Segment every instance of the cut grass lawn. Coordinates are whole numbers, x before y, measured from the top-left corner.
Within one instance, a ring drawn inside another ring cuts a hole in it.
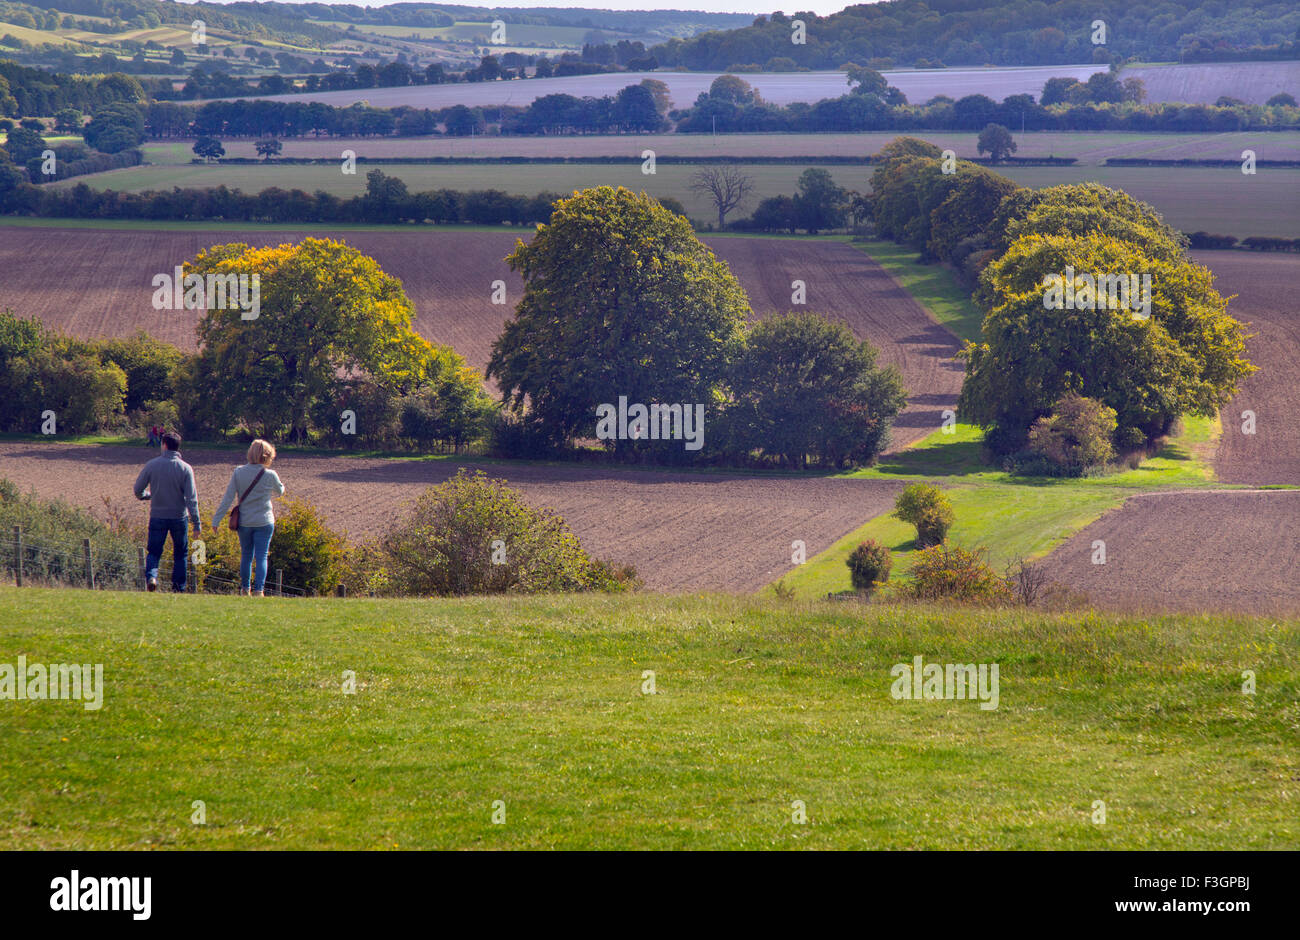
[[[99,712],[68,701],[0,701],[0,849],[620,848],[1239,849],[1300,847],[1296,749],[1300,624],[1245,618],[1168,617],[1145,621],[1105,615],[783,603],[730,597],[585,596],[424,601],[244,599],[2,587],[0,662],[103,662],[105,696]],[[931,663],[999,663],[999,708],[982,711],[974,701],[893,700],[889,667],[918,655]],[[1242,695],[1240,675],[1255,670],[1258,694]],[[808,824],[792,824],[793,800],[806,802]],[[194,800],[206,803],[207,825],[191,825]],[[657,695],[642,695],[643,670],[654,670]],[[356,671],[356,696],[342,694],[343,671]],[[1096,799],[1107,803],[1105,825],[1090,821]],[[506,803],[505,825],[490,822],[496,800]]]

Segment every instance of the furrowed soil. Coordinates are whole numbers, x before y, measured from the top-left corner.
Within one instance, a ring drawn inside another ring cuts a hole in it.
[[[910,403],[896,424],[892,446],[903,447],[940,426],[944,409],[954,408],[963,372],[952,359],[959,343],[864,253],[843,242],[805,239],[719,238],[705,240],[720,258],[730,264],[759,317],[795,309],[815,311],[841,321],[880,350],[880,362],[901,368]],[[81,337],[126,336],[138,329],[183,348],[194,349],[197,312],[152,309],[152,282],[157,273],[167,273],[209,246],[233,241],[259,245],[295,242],[314,232],[114,231],[12,227],[0,228],[0,305]],[[383,269],[401,280],[416,310],[415,329],[431,341],[450,345],[478,371],[486,367],[492,344],[522,293],[522,283],[503,260],[526,230],[494,232],[442,230],[405,233],[355,231],[339,237],[377,260]],[[805,281],[808,302],[800,308],[792,306],[792,281]],[[492,282],[499,279],[507,284],[507,304],[492,304]]]
[[[1300,333],[1300,313],[1296,310],[1295,296],[1300,280],[1300,256],[1287,253],[1252,253],[1236,251],[1192,252],[1193,260],[1210,268],[1216,276],[1216,287],[1223,296],[1237,295],[1229,304],[1229,312],[1255,335],[1248,340],[1248,357],[1260,370],[1243,380],[1240,392],[1221,414],[1222,432],[1215,460],[1216,472],[1223,483],[1300,485]],[[1247,411],[1254,413],[1254,434],[1245,433]]]
[[[1119,610],[1296,614],[1300,604],[1300,491],[1249,491],[1173,492],[1135,496],[1074,536],[1042,563],[1052,579],[1086,595],[1094,606]],[[1104,564],[1093,561],[1100,558],[1098,542],[1104,543]]]
[[[460,462],[455,460],[405,460],[285,453],[274,464],[286,487],[286,496],[306,499],[322,510],[328,524],[358,538],[379,535],[402,517],[405,506],[426,488],[454,476],[461,467],[478,468],[520,490],[530,504],[559,511],[589,552],[606,560],[634,565],[649,589],[668,592],[714,591],[753,592],[791,569],[792,541],[803,540],[810,558],[870,518],[888,511],[903,484],[883,481],[765,475],[646,471],[573,465]],[[61,497],[92,511],[103,512],[105,496],[116,508],[147,518],[147,503],[135,503],[130,490],[141,465],[156,452],[142,447],[9,441],[0,443],[0,475],[45,498]],[[194,468],[206,530],[233,468],[243,462],[243,449],[182,451]]]

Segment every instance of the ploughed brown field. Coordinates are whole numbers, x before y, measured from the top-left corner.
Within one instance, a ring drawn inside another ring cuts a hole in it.
[[[1096,607],[1135,610],[1296,614],[1300,607],[1300,490],[1256,490],[1155,493],[1133,497],[1071,538],[1043,562],[1051,577],[1088,597]],[[1093,564],[1095,541],[1105,542],[1105,564]]]
[[[1216,276],[1216,287],[1223,296],[1236,295],[1228,310],[1255,335],[1248,341],[1248,357],[1260,370],[1244,380],[1240,392],[1221,413],[1223,430],[1215,461],[1218,478],[1227,483],[1300,485],[1300,344],[1300,315],[1294,299],[1300,280],[1300,255],[1277,253],[1249,253],[1237,251],[1192,252],[1192,259],[1210,268]],[[1247,410],[1255,413],[1255,434],[1243,434],[1243,414]]]
[[[299,241],[308,232],[126,231],[0,227],[0,304],[81,337],[125,336],[139,329],[186,349],[194,348],[197,312],[152,309],[154,275],[168,272],[211,245],[237,241],[260,245]],[[881,350],[881,361],[900,367],[911,401],[897,423],[892,444],[899,448],[940,427],[943,409],[954,408],[963,373],[951,359],[959,347],[955,338],[937,323],[866,254],[841,242],[764,238],[706,238],[719,257],[730,264],[759,316],[791,310],[792,280],[806,282],[806,308],[840,320]],[[491,346],[522,292],[522,282],[503,261],[520,234],[425,229],[416,233],[348,231],[341,238],[378,261],[383,269],[401,280],[417,311],[415,328],[429,340],[450,345],[480,372],[489,360]],[[507,284],[507,304],[491,303],[492,283],[499,279]]]
[[[533,505],[559,511],[588,551],[601,558],[634,565],[650,589],[668,592],[710,591],[752,592],[789,571],[793,540],[803,540],[809,558],[872,517],[889,511],[902,484],[851,479],[644,471],[616,468],[508,463],[468,464],[450,460],[399,460],[284,454],[274,464],[286,487],[286,496],[304,498],[323,509],[330,524],[357,537],[378,535],[402,517],[403,507],[428,487],[454,476],[461,466],[477,466],[490,476],[507,479]],[[156,454],[155,448],[4,441],[0,446],[0,474],[46,498],[61,497],[91,510],[103,510],[102,496],[146,519],[147,503],[135,503],[130,490],[142,463]],[[243,462],[243,449],[181,451],[194,469],[206,531],[234,466]]]

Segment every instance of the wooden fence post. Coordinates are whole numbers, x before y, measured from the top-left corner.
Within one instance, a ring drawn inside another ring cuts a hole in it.
[[[13,531],[13,539],[15,563],[15,579],[17,588],[23,586],[23,554],[21,526],[14,526]]]
[[[346,585],[340,581],[336,589],[336,596],[340,598],[346,598]]]
[[[138,571],[139,587],[143,590],[146,586],[146,550],[142,547],[138,547]]]
[[[283,596],[283,569],[276,569],[276,596]]]
[[[94,578],[92,561],[91,542],[89,538],[83,538],[83,554],[84,570],[87,588],[94,589]]]

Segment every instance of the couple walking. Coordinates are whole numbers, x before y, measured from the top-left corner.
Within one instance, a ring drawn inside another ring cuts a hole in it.
[[[133,490],[137,498],[151,501],[146,556],[146,578],[148,591],[156,591],[159,564],[168,536],[172,538],[173,554],[172,588],[181,593],[186,588],[188,543],[187,520],[191,521],[196,539],[202,532],[192,467],[180,458],[180,437],[171,431],[161,435],[161,455],[149,461],[138,476]],[[234,470],[224,496],[212,520],[213,533],[217,532],[221,521],[238,496],[238,502],[231,514],[233,527],[237,528],[241,551],[241,594],[263,596],[267,569],[267,558],[275,522],[271,502],[284,493],[284,485],[270,466],[276,455],[275,446],[258,438],[250,446],[246,454],[247,463]]]

